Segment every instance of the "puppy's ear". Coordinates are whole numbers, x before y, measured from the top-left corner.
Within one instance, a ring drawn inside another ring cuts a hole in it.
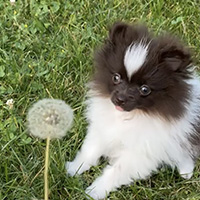
[[[114,44],[121,42],[121,41],[126,40],[127,33],[131,30],[129,29],[131,29],[133,28],[128,25],[124,23],[120,22],[116,22],[111,28],[109,31],[109,40]]]
[[[165,41],[164,43],[160,49],[160,62],[163,63],[172,70],[175,71],[182,71],[186,69],[192,62],[191,53],[190,55],[189,49],[188,49],[184,47],[174,38],[170,38],[166,39],[165,37]]]
[[[131,25],[124,23],[120,22],[116,22],[111,28],[109,32],[109,41],[113,43],[111,44],[117,45],[115,44],[121,45],[123,45],[122,44],[126,46],[131,44],[133,42],[139,40],[137,41],[144,40],[149,41],[149,39],[151,35],[148,30],[146,26],[137,24],[133,24]]]

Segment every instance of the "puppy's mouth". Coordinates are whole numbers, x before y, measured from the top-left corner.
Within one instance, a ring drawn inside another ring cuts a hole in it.
[[[115,108],[119,111],[121,112],[126,111],[120,106],[119,106],[115,105]]]
[[[114,105],[115,109],[121,112],[129,112],[133,110],[134,108],[131,107],[127,105],[120,105],[115,102],[113,102],[113,107]]]
[[[114,105],[115,109],[121,112],[130,112],[132,110],[132,106],[128,104],[131,104],[127,102],[126,96],[118,96],[120,95],[116,96],[114,94],[111,98],[111,100]]]
[[[126,110],[125,106],[122,104],[121,104],[118,102],[111,100],[113,104],[113,105],[115,108],[117,110],[121,112],[127,111],[129,110]]]

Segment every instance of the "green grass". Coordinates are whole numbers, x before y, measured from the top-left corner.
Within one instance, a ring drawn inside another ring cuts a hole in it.
[[[117,20],[122,20],[128,22],[140,21],[146,23],[157,34],[168,30],[178,36],[189,45],[194,53],[194,59],[199,65],[200,51],[199,46],[200,36],[199,32],[200,28],[200,5],[198,0],[127,0],[123,1],[117,0],[111,1],[73,0],[69,1],[55,0],[28,0],[18,1],[14,5],[10,5],[10,1],[0,1],[0,121],[0,200],[30,200],[43,198],[43,173],[45,142],[31,137],[27,134],[26,125],[26,114],[29,107],[40,98],[61,98],[71,105],[75,113],[74,125],[68,135],[61,141],[56,140],[51,143],[51,161],[49,177],[50,181],[50,200],[85,200],[84,190],[101,172],[105,162],[76,178],[66,177],[65,166],[65,161],[73,159],[82,142],[86,132],[86,122],[84,116],[84,102],[86,90],[85,86],[92,72],[93,54],[94,49],[98,47],[107,35],[107,27]],[[189,180],[184,180],[179,177],[176,172],[169,169],[162,170],[145,181],[139,181],[128,187],[123,187],[119,190],[111,193],[109,200],[196,200],[200,199],[200,181],[199,176],[200,165],[197,165],[193,178]],[[5,102],[9,99],[14,99],[14,109],[9,109]]]

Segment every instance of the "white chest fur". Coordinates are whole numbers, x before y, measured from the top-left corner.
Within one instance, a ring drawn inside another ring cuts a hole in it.
[[[188,129],[189,124],[184,119],[184,126],[181,122],[175,123],[170,123],[161,118],[153,116],[146,115],[140,111],[136,110],[132,112],[121,112],[116,110],[114,106],[109,99],[105,99],[97,97],[91,99],[90,106],[88,113],[88,117],[91,122],[91,129],[95,130],[96,136],[95,136],[102,144],[104,149],[104,155],[105,155],[112,159],[114,157],[120,156],[121,152],[128,151],[135,155],[146,157],[155,163],[155,167],[161,163],[164,162],[173,166],[177,163],[180,158],[186,154],[185,150],[185,146],[187,142],[185,137],[186,133],[183,129]]]

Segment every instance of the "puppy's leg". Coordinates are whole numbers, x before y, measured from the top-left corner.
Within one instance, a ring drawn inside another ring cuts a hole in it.
[[[87,170],[92,166],[96,165],[99,158],[102,156],[104,148],[102,144],[101,146],[101,142],[96,134],[94,132],[91,134],[89,133],[86,138],[82,146],[80,151],[77,154],[75,159],[71,162],[66,162],[66,166],[67,172],[70,176],[74,176],[76,174],[80,174]]]
[[[190,158],[186,158],[184,159],[178,163],[177,167],[178,167],[179,172],[182,178],[183,177],[185,179],[190,179],[192,177],[194,168],[194,161]]]
[[[150,168],[149,168],[147,159],[142,160],[136,157],[135,159],[131,156],[123,155],[112,165],[107,166],[104,170],[103,174],[94,181],[93,184],[86,189],[86,193],[94,199],[97,200],[105,198],[107,194],[111,191],[115,191],[114,190],[122,185],[129,185],[133,180],[146,178],[150,174],[152,170],[151,169],[152,166],[155,166],[154,164],[152,165],[150,163]]]

